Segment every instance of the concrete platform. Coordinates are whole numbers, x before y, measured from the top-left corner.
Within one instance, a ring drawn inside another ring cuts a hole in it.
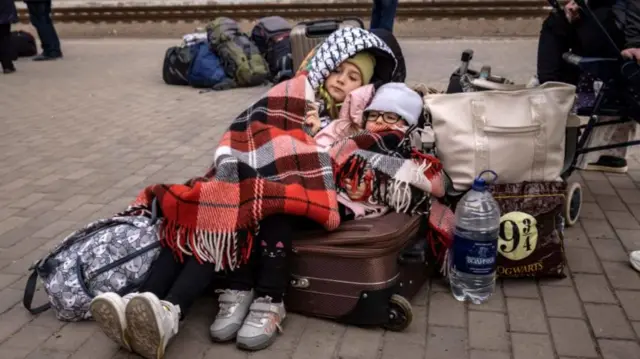
[[[20,59],[17,73],[0,77],[0,297],[0,359],[89,359],[134,358],[111,343],[92,323],[65,323],[56,321],[51,311],[32,318],[20,304],[29,265],[61,240],[62,236],[89,221],[122,210],[144,185],[161,182],[177,182],[202,173],[211,162],[215,143],[232,118],[267,89],[257,88],[201,94],[195,89],[167,86],[161,80],[161,64],[165,49],[177,40],[63,40],[64,61],[40,63]],[[437,279],[426,285],[414,300],[414,322],[405,333],[350,327],[323,320],[291,314],[284,326],[284,333],[270,349],[248,355],[231,345],[213,344],[208,337],[208,328],[215,313],[215,302],[206,298],[199,302],[167,352],[166,359],[239,358],[315,358],[538,359],[583,358],[640,359],[640,276],[628,266],[627,251],[640,249],[640,162],[632,158],[628,175],[580,174],[574,178],[584,184],[586,198],[580,223],[565,233],[569,277],[563,280],[526,280],[501,282],[495,296],[483,307],[457,303]],[[476,51],[475,67],[490,63],[494,72],[525,82],[534,70],[536,46],[534,39],[510,40],[403,40],[411,82],[423,82],[435,86],[444,86],[463,49],[472,48]]]

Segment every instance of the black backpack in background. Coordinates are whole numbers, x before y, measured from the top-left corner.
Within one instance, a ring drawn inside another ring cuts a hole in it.
[[[162,72],[162,76],[165,83],[171,85],[188,85],[188,72],[193,58],[195,54],[193,47],[188,46],[180,47],[182,46],[169,47],[165,54]]]
[[[291,26],[284,18],[277,16],[271,16],[260,19],[253,29],[251,34],[251,38],[267,61],[272,78],[275,83],[285,80],[293,76],[293,64],[290,37]]]
[[[35,40],[34,36],[27,32],[23,31],[13,31],[11,34],[11,39],[13,46],[15,50],[13,54],[13,59],[14,61],[18,59],[18,57],[25,57],[36,56],[37,52],[36,40]]]

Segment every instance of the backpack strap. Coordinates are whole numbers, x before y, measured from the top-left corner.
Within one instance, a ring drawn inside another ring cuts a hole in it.
[[[23,301],[23,305],[32,315],[36,315],[46,311],[51,307],[51,303],[47,303],[41,306],[34,308],[32,306],[33,298],[34,298],[37,281],[38,275],[36,268],[37,264],[32,267],[32,272],[27,281],[24,292]]]

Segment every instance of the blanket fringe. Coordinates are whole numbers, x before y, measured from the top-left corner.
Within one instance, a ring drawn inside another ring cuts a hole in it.
[[[388,206],[399,213],[418,214],[424,214],[429,212],[430,194],[418,190],[412,187],[410,183],[406,181],[393,178],[380,171],[375,170],[370,167],[367,160],[357,154],[354,154],[348,158],[344,165],[335,169],[337,189],[340,192],[344,192],[343,183],[345,179],[349,179],[355,184],[359,184],[365,181],[371,181],[372,183],[368,201],[373,204],[383,204]],[[432,164],[424,158],[414,174],[416,180],[421,176],[431,171]],[[428,202],[425,209],[423,205]],[[373,176],[369,175],[372,171]]]
[[[239,234],[236,232],[214,232],[183,227],[172,221],[163,222],[163,227],[160,231],[160,239],[163,245],[171,249],[178,257],[180,261],[184,261],[184,255],[193,256],[200,263],[210,262],[215,265],[214,269],[216,272],[226,269],[234,270],[242,263],[246,263],[249,259],[251,252],[253,236],[248,233],[248,248],[243,248],[242,253],[238,253],[238,238]]]

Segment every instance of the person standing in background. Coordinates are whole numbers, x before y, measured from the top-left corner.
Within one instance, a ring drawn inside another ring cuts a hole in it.
[[[62,58],[62,53],[60,47],[60,42],[52,21],[51,16],[52,0],[24,0],[28,8],[31,24],[36,28],[41,44],[43,50],[41,54],[33,58],[34,61],[44,61]]]
[[[15,51],[11,37],[11,24],[17,22],[18,18],[17,15],[17,11],[13,0],[0,0],[0,64],[3,70],[3,73],[7,74],[15,72],[16,70],[14,66],[13,61]]]
[[[390,32],[394,31],[393,30],[394,21],[398,5],[398,0],[374,0],[371,19],[370,28],[371,30],[383,28]]]
[[[610,45],[607,34],[619,49],[624,49],[621,55],[631,58],[640,54],[640,0],[589,0],[588,5],[595,17],[607,33],[606,35],[596,22],[586,16],[575,1],[571,0],[560,10],[553,11],[543,23],[540,34],[537,59],[537,82],[541,84],[550,81],[558,81],[577,85],[577,107],[593,106],[596,96],[594,85],[594,78],[563,60],[563,53],[570,51],[577,55],[589,57],[603,57],[616,58],[619,54]],[[618,173],[627,173],[627,147],[622,147],[605,150],[590,152],[579,156],[576,165],[578,169]],[[585,143],[586,148],[626,142],[635,137],[637,125],[634,121],[604,126],[595,128]],[[609,116],[600,116],[599,122],[616,121],[619,117]]]

